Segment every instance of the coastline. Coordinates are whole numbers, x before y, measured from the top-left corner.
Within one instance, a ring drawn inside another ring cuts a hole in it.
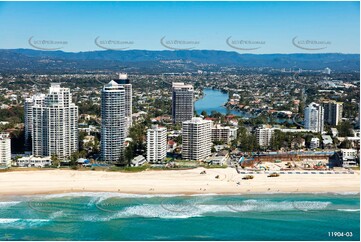
[[[161,195],[234,195],[257,194],[283,194],[287,193],[294,194],[317,193],[356,194],[360,192],[360,172],[356,171],[352,174],[283,174],[278,177],[267,177],[267,174],[254,174],[254,179],[250,180],[241,180],[245,175],[238,174],[233,168],[217,169],[211,169],[197,168],[188,170],[152,171],[146,171],[135,173],[96,171],[50,170],[28,171],[16,171],[0,173],[0,196],[13,195],[31,195],[54,194],[88,192],[100,192],[126,194]],[[207,170],[205,175],[200,174],[202,170]]]

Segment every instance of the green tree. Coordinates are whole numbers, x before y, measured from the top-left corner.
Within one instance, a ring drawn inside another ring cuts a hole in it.
[[[352,134],[352,128],[353,128],[351,123],[349,122],[351,121],[343,121],[345,122],[341,122],[338,126],[337,124],[337,127],[339,134],[340,137],[344,137],[351,136]]]

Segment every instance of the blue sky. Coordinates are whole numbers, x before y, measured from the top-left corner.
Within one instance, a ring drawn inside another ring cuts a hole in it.
[[[76,51],[103,50],[93,42],[97,36],[98,40],[115,40],[123,43],[111,45],[111,48],[124,47],[131,49],[163,50],[168,49],[160,43],[160,38],[165,37],[164,42],[173,40],[192,41],[187,45],[166,45],[176,47],[191,47],[197,49],[208,49],[234,51],[249,53],[317,53],[327,52],[360,53],[360,45],[359,2],[0,2],[0,48],[6,49],[17,48],[34,48],[29,45],[29,38],[33,36],[33,40],[42,40],[65,41],[61,48],[65,51]],[[296,37],[297,42],[302,48],[296,47],[292,41]],[[232,46],[227,45],[226,41],[230,36],[232,41]],[[235,49],[231,46],[240,47],[247,50]],[[241,45],[239,41],[245,41]]]

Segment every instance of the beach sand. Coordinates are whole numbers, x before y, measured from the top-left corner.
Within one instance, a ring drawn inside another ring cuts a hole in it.
[[[5,172],[0,173],[0,195],[20,195],[43,194],[65,193],[72,192],[112,192],[142,194],[207,194],[211,193],[218,194],[275,193],[357,193],[360,189],[360,172],[356,171],[352,174],[282,174],[278,177],[267,177],[267,174],[255,174],[253,180],[241,180],[245,175],[237,173],[235,169],[230,168],[222,169],[210,169],[198,168],[189,170],[151,171],[146,171],[135,173],[112,172],[98,171],[54,170],[21,171]],[[206,170],[206,174],[200,174],[202,170]],[[219,178],[215,178],[218,174]]]

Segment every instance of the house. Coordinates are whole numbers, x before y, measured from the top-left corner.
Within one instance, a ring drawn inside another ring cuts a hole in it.
[[[320,142],[319,138],[312,138],[310,144],[310,149],[315,149],[319,147],[320,146]]]
[[[131,166],[136,167],[144,165],[146,162],[146,158],[144,156],[140,155],[139,155],[135,157],[131,160]]]
[[[322,138],[323,148],[332,148],[333,146],[333,141],[330,135],[322,135]]]

